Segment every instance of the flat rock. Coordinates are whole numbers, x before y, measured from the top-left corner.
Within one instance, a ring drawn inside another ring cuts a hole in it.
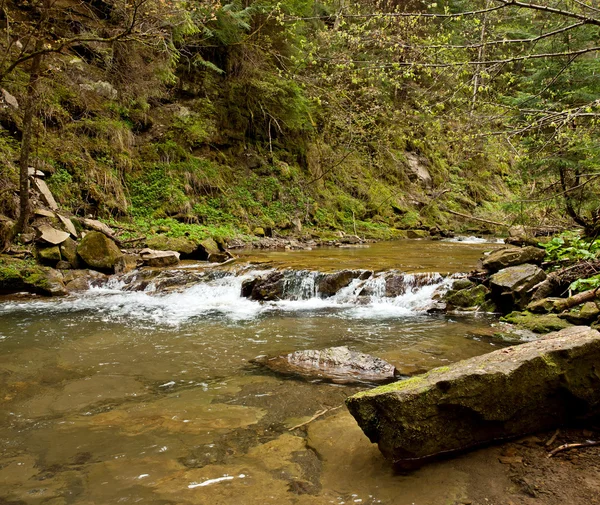
[[[365,382],[374,383],[388,382],[394,380],[398,374],[394,366],[379,358],[363,353],[351,350],[347,347],[341,346],[317,350],[297,351],[283,356],[273,357],[257,357],[254,362],[263,365],[276,372],[288,375],[296,375],[311,380],[316,379],[327,380],[337,383],[361,383]]]
[[[59,214],[56,214],[59,219],[67,231],[75,238],[77,238],[77,232],[71,220]]]
[[[152,267],[165,267],[175,265],[179,263],[179,253],[175,251],[159,251],[146,248],[140,251],[140,256],[144,263],[145,264]]]
[[[44,201],[49,208],[53,210],[58,210],[58,205],[55,200],[52,194],[45,181],[38,178],[34,178],[33,182],[35,187],[40,193]]]
[[[483,267],[490,272],[496,272],[502,269],[509,267],[521,265],[527,263],[539,264],[545,258],[545,250],[536,247],[528,246],[530,247],[517,248],[513,247],[509,248],[500,249],[493,252],[482,261]]]
[[[62,243],[69,238],[69,233],[62,231],[52,227],[53,226],[43,224],[37,227],[40,234],[40,239],[50,244],[54,245],[58,245]]]
[[[104,234],[109,236],[114,236],[114,230],[107,225],[97,220],[86,218],[80,219],[84,227]]]
[[[585,326],[569,328],[529,343],[507,348],[432,370],[426,374],[356,394],[347,400],[348,409],[370,440],[377,443],[385,457],[402,467],[415,467],[434,457],[464,450],[494,441],[511,438],[600,416],[600,376],[596,370],[600,359],[600,333]]]

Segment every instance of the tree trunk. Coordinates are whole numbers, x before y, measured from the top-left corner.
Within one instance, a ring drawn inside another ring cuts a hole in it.
[[[38,54],[32,60],[29,75],[29,81],[27,87],[27,94],[24,107],[24,112],[22,134],[22,139],[19,164],[20,176],[20,210],[18,219],[15,228],[15,235],[24,231],[28,223],[30,211],[29,196],[29,176],[28,172],[33,134],[33,123],[35,104],[37,97],[37,91],[42,59],[42,55]],[[36,43],[36,50],[41,49],[41,42]]]

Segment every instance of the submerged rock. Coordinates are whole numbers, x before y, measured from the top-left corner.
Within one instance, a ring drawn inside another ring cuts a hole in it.
[[[349,410],[370,440],[377,443],[383,455],[400,466],[415,467],[433,457],[467,449],[490,442],[553,428],[571,422],[600,416],[600,376],[597,371],[597,365],[600,360],[600,333],[587,327],[573,327],[529,343],[507,348],[456,363],[448,367],[437,368],[424,375],[356,394],[346,400]]]
[[[377,383],[394,381],[398,374],[396,368],[380,358],[352,350],[345,346],[317,350],[296,351],[287,355],[275,357],[257,357],[254,362],[263,365],[276,372],[289,375],[296,375],[309,379],[320,379],[332,381],[336,383],[352,383],[373,382]]]

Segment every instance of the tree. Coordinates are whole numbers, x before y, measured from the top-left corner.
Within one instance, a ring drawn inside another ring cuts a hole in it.
[[[23,108],[22,135],[19,163],[19,188],[20,196],[19,215],[13,231],[13,236],[25,230],[29,217],[29,182],[28,171],[30,160],[37,91],[40,79],[44,76],[44,60],[52,55],[61,56],[76,48],[80,51],[86,48],[94,54],[97,45],[112,47],[119,43],[143,44],[161,52],[175,52],[172,41],[174,31],[184,29],[189,24],[180,0],[73,0],[67,3],[51,0],[5,1],[0,4],[3,38],[7,41],[3,58],[0,62],[0,84],[14,77],[16,71],[21,71],[26,74],[25,99]]]

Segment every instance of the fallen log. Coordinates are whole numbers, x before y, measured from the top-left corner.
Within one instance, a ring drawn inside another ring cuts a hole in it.
[[[593,301],[597,296],[597,293],[599,288],[595,288],[569,297],[565,299],[561,299],[554,302],[554,306],[557,311],[560,312],[589,301]]]
[[[529,343],[503,349],[433,370],[426,374],[359,393],[347,399],[348,409],[370,440],[377,443],[382,454],[400,467],[414,468],[433,458],[486,444],[600,416],[600,376],[597,372],[597,364],[600,360],[600,332],[581,326],[566,329]]]
[[[465,214],[445,208],[442,208],[443,211],[463,218],[497,226],[508,228],[510,226],[506,224],[498,222]]]

